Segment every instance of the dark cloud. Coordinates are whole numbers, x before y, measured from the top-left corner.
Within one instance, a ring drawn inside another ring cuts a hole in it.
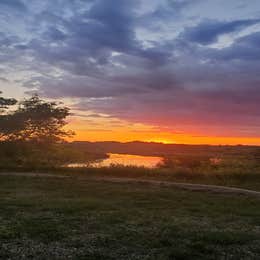
[[[0,8],[9,8],[19,11],[26,11],[27,9],[25,5],[22,1],[18,0],[1,0],[0,3]]]
[[[217,41],[218,37],[224,34],[230,33],[255,24],[260,23],[260,19],[249,19],[251,20],[247,20],[225,21],[221,21],[209,20],[203,21],[197,25],[193,27],[188,28],[184,31],[183,36],[186,39],[193,42],[199,43],[204,45],[211,44]]]
[[[260,61],[260,54],[259,50],[260,42],[260,32],[256,32],[249,35],[242,37],[238,39],[230,46],[219,51],[213,51],[212,53],[214,58],[228,61],[229,60],[237,60],[256,61]],[[257,69],[259,68],[257,65]]]
[[[7,48],[12,47],[17,41],[18,43],[18,38],[14,36],[8,36],[4,33],[0,32],[0,48]]]
[[[59,24],[63,31],[50,25],[40,38],[32,40],[29,44],[29,48],[31,48],[40,59],[49,63],[57,65],[66,70],[70,70],[74,73],[82,75],[86,75],[99,73],[100,69],[97,67],[108,63],[112,51],[127,53],[138,53],[139,49],[138,43],[135,38],[135,34],[132,26],[134,15],[133,9],[135,5],[133,1],[104,1],[99,0],[94,2],[92,6],[86,11],[80,14],[67,19],[60,19]],[[50,16],[58,21],[58,17],[46,13],[42,18]],[[58,45],[53,46],[51,43],[59,41]]]
[[[66,40],[67,37],[65,33],[58,29],[54,27],[49,27],[45,33],[42,35],[45,36],[45,39],[49,39],[49,40],[54,42],[58,41],[62,41]]]
[[[167,0],[168,6],[175,10],[177,13],[177,11],[181,11],[185,8],[186,8],[191,5],[194,4],[194,0]],[[196,2],[197,4],[202,0],[197,0]]]

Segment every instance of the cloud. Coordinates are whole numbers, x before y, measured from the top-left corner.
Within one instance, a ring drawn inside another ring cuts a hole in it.
[[[194,4],[194,0],[167,0],[168,5],[177,12],[177,11],[181,11],[182,9],[186,8],[191,5]],[[202,0],[197,0],[196,2],[197,4]]]
[[[234,42],[231,46],[223,49],[224,50],[218,51],[214,51],[212,52],[212,56],[216,59],[220,59],[228,61],[229,60],[235,60],[252,61],[250,62],[256,61],[260,61],[259,45],[260,43],[260,32],[255,32],[243,37],[241,37]],[[258,66],[255,68],[259,68]]]
[[[225,134],[225,130],[237,134],[245,135],[244,124],[256,134],[260,125],[258,107],[260,96],[259,86],[260,82],[259,70],[260,66],[259,46],[260,42],[259,32],[249,31],[247,36],[240,36],[234,40],[230,46],[217,49],[207,46],[217,41],[220,36],[238,31],[260,22],[257,17],[232,18],[219,21],[209,17],[207,9],[200,23],[191,27],[191,22],[199,20],[189,10],[200,7],[198,4],[204,1],[161,1],[153,0],[153,8],[143,5],[144,10],[140,10],[142,1],[115,0],[71,1],[34,1],[34,9],[24,0],[31,15],[23,18],[17,16],[14,24],[24,24],[21,29],[18,25],[16,30],[4,30],[0,35],[0,58],[3,77],[7,70],[23,75],[21,83],[28,93],[38,92],[45,97],[73,99],[79,102],[74,107],[82,112],[93,111],[87,117],[99,117],[103,114],[131,122],[141,122],[172,130],[199,133]],[[158,30],[167,26],[166,30]],[[152,22],[154,26],[148,27]],[[147,29],[144,33],[143,28]]]
[[[0,3],[0,7],[4,8],[8,8],[19,11],[26,11],[27,9],[25,5],[22,1],[18,0],[1,0]]]
[[[186,40],[204,45],[212,44],[213,43],[217,41],[218,37],[224,34],[231,33],[244,28],[255,24],[260,23],[260,19],[247,19],[245,20],[225,21],[221,21],[209,20],[203,21],[197,25],[196,26],[185,29],[183,36]]]
[[[9,82],[9,80],[4,77],[0,77],[0,81],[5,82]]]

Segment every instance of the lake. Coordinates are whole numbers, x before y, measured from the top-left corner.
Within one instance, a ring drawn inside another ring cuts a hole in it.
[[[109,157],[105,159],[95,162],[87,164],[71,164],[67,166],[72,167],[98,167],[96,168],[103,167],[107,167],[113,165],[118,165],[131,166],[142,167],[155,168],[159,162],[163,161],[161,157],[151,156],[145,156],[126,154],[122,154],[108,153]]]

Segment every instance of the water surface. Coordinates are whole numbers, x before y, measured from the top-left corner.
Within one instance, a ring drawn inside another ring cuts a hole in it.
[[[161,157],[151,156],[145,156],[126,154],[122,154],[108,153],[109,157],[105,159],[97,161],[97,162],[86,164],[70,164],[69,167],[107,167],[113,165],[134,166],[139,167],[143,167],[154,168],[158,165],[157,164],[161,162],[162,158]]]

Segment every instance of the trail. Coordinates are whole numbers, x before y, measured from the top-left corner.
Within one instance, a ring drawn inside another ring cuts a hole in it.
[[[31,177],[39,177],[56,178],[70,178],[71,176],[66,175],[54,174],[40,173],[24,172],[0,172],[0,176],[14,176]]]
[[[203,184],[183,183],[166,181],[148,180],[143,179],[123,178],[113,178],[101,177],[103,178],[95,177],[97,178],[93,178],[93,180],[117,183],[129,183],[148,184],[155,185],[165,187],[172,187],[185,190],[196,191],[201,191],[206,192],[231,194],[252,196],[260,198],[260,192],[258,191],[251,190],[239,188],[225,186],[211,185]]]
[[[232,187],[212,185],[201,184],[185,183],[152,180],[142,179],[111,177],[104,177],[88,176],[84,177],[75,175],[68,176],[68,175],[53,174],[41,173],[25,173],[9,172],[11,173],[4,172],[0,172],[0,176],[14,176],[35,177],[58,178],[76,178],[77,180],[86,181],[108,182],[113,183],[139,184],[162,186],[163,187],[173,187],[177,189],[187,190],[192,191],[209,192],[213,193],[230,194],[243,195],[256,197],[260,198],[260,192],[258,191]]]

